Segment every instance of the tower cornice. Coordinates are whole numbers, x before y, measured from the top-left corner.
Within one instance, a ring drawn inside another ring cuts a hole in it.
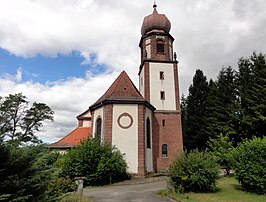
[[[141,64],[140,63],[138,75],[140,75],[140,71],[141,72],[143,67],[146,62],[151,63],[164,63],[173,64],[177,64],[180,62],[176,60],[171,61],[167,60],[164,61],[160,60],[145,59],[144,59]]]

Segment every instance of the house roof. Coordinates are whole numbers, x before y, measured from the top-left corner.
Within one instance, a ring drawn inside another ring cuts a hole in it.
[[[88,108],[87,110],[83,112],[76,117],[78,120],[87,119],[91,119],[91,115],[86,117],[85,115],[91,112],[90,111]]]
[[[141,103],[146,105],[152,109],[155,109],[140,93],[131,80],[125,71],[122,71],[121,73],[109,88],[100,99],[97,100],[90,108],[90,109],[94,109],[106,103]]]
[[[75,129],[67,135],[61,139],[56,142],[49,145],[50,148],[67,148],[77,146],[81,141],[86,139],[90,136],[91,128],[89,127],[78,127]]]

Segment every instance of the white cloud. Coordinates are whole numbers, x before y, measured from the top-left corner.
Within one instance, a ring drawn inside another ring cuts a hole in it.
[[[7,73],[2,76],[4,78],[7,80],[15,81],[16,82],[20,82],[22,79],[22,68],[20,67],[18,67],[15,75],[9,74]]]
[[[76,116],[88,109],[88,107],[94,103],[106,90],[111,84],[118,75],[118,72],[114,72],[109,74],[101,74],[96,77],[89,76],[85,79],[81,78],[71,78],[67,80],[62,82],[48,83],[43,85],[39,83],[34,83],[30,81],[22,83],[12,80],[8,78],[0,78],[0,88],[1,96],[6,96],[9,94],[13,94],[22,92],[32,103],[33,101],[46,103],[55,112],[54,119],[55,119],[54,123],[46,122],[44,129],[47,131],[39,133],[39,136],[46,141],[51,142],[67,134],[74,129],[77,125]]]
[[[146,0],[125,1],[121,0],[111,0],[107,1],[99,0],[4,0],[0,0],[0,47],[18,56],[32,57],[38,54],[56,58],[57,54],[68,54],[75,50],[81,53],[84,58],[84,63],[94,65],[103,64],[113,70],[106,74],[95,77],[89,72],[82,78],[70,78],[65,81],[59,81],[53,84],[49,83],[42,85],[38,83],[26,82],[18,82],[22,77],[20,69],[15,76],[2,78],[0,82],[0,95],[15,92],[22,92],[32,100],[42,101],[51,106],[56,112],[56,124],[48,126],[49,136],[64,136],[75,124],[75,116],[84,110],[97,99],[107,88],[121,70],[125,69],[136,84],[140,57],[138,44],[140,39],[140,29],[143,18],[152,12],[152,1]],[[236,66],[238,58],[242,56],[249,56],[254,50],[266,52],[266,5],[264,0],[230,0],[221,2],[220,0],[202,0],[192,1],[182,0],[178,1],[166,0],[158,0],[158,13],[165,13],[170,20],[172,25],[171,33],[176,40],[174,45],[179,57],[179,71],[181,92],[186,93],[196,68],[201,68],[208,77],[216,77],[221,67],[229,65]]]

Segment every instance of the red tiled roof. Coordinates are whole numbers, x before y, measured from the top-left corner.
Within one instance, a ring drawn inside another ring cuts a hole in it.
[[[93,107],[105,101],[146,101],[144,97],[142,96],[133,83],[125,71],[122,71],[120,75],[118,77],[104,94],[101,98],[96,101],[91,107]]]
[[[90,135],[91,128],[89,127],[77,127],[77,128],[67,135],[58,141],[48,146],[52,148],[59,147],[71,147],[76,146],[83,140],[87,139]]]

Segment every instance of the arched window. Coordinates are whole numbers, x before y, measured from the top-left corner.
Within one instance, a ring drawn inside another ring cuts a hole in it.
[[[99,116],[99,118],[97,118],[96,125],[96,138],[102,139],[101,138],[101,130],[102,124],[102,120]]]
[[[151,141],[150,126],[150,120],[151,119],[147,118],[146,123],[146,134],[147,148],[151,148]]]
[[[167,158],[168,156],[168,148],[167,144],[163,144],[162,147],[162,158]]]
[[[164,53],[164,41],[162,40],[158,40],[157,43],[157,53]]]

